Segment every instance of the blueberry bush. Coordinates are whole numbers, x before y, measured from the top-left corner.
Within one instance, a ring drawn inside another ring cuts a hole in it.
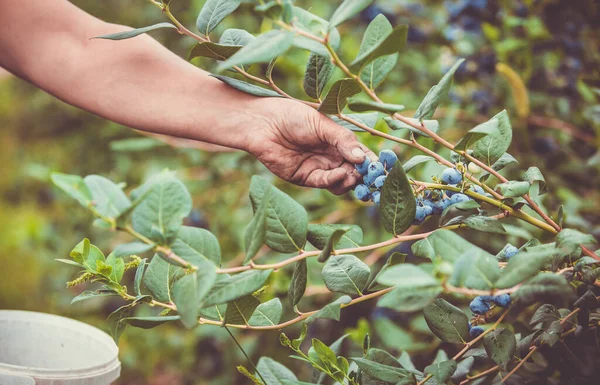
[[[302,380],[291,370],[273,358],[261,357],[256,364],[239,365],[237,370],[255,384],[461,384],[532,383],[592,383],[599,373],[595,365],[600,347],[599,252],[593,250],[594,236],[564,226],[564,208],[544,209],[543,202],[551,189],[538,167],[531,166],[514,181],[504,175],[505,167],[518,161],[507,152],[514,136],[508,112],[504,110],[467,131],[454,143],[439,135],[440,123],[433,114],[450,94],[453,77],[464,62],[459,58],[424,97],[410,118],[402,105],[382,100],[376,91],[395,68],[410,32],[406,25],[393,26],[383,13],[371,17],[357,55],[348,61],[342,59],[343,39],[337,28],[370,8],[371,0],[344,0],[327,20],[293,4],[291,0],[258,1],[254,9],[272,29],[256,36],[242,29],[226,29],[216,41],[212,30],[241,4],[239,0],[207,0],[196,20],[197,33],[185,27],[171,12],[170,1],[149,0],[171,21],[99,38],[121,40],[165,27],[196,40],[188,58],[205,57],[220,62],[213,76],[237,90],[261,97],[293,98],[314,108],[363,138],[370,135],[388,140],[394,147],[380,151],[378,160],[355,165],[364,180],[354,189],[355,198],[374,207],[387,236],[365,245],[362,228],[355,224],[310,223],[306,208],[260,175],[253,177],[248,191],[254,216],[244,231],[245,254],[238,267],[223,267],[219,240],[208,230],[182,224],[192,211],[192,199],[185,185],[171,171],[160,172],[133,190],[98,175],[79,176],[53,173],[52,182],[90,211],[99,227],[124,233],[130,240],[117,246],[107,255],[84,238],[62,262],[82,270],[69,286],[94,282],[100,285],[73,298],[74,303],[101,296],[121,297],[125,303],[107,318],[110,333],[117,341],[128,326],[147,329],[169,322],[181,322],[186,328],[211,327],[261,332],[303,325],[294,338],[282,331],[279,342],[293,357],[314,370],[312,378]],[[372,345],[368,324],[328,345],[317,338],[307,339],[309,325],[320,319],[340,320],[344,310],[367,301],[377,301],[377,307],[416,319],[410,333],[396,329],[389,337],[396,347],[423,340],[422,349],[438,350],[431,361],[414,364],[407,350]],[[272,78],[278,63],[291,48],[309,52],[302,84],[307,97],[297,98],[283,91]],[[481,232],[490,237],[505,238],[507,220],[519,220],[525,234],[536,233],[517,247],[509,243],[494,252],[475,245],[458,233]],[[300,303],[315,272],[307,262],[317,260],[321,279],[333,299],[316,309],[301,309]],[[392,252],[382,267],[355,255],[410,243],[415,264],[406,262],[407,253]],[[411,174],[430,163],[441,165],[440,172],[421,181]],[[287,276],[287,297],[272,282],[279,275]],[[398,149],[412,149],[420,153],[403,162],[397,156]],[[134,279],[125,286],[124,273],[133,270]],[[257,262],[269,253],[270,263]],[[426,223],[435,229],[423,232]]]

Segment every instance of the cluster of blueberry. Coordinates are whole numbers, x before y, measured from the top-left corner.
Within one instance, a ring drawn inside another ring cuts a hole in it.
[[[372,162],[367,156],[362,164],[355,165],[356,170],[363,176],[363,183],[356,186],[354,190],[354,193],[357,199],[365,202],[372,201],[377,205],[380,203],[381,193],[380,191],[383,186],[388,174],[398,159],[396,154],[390,150],[381,150],[378,161]]]
[[[475,314],[479,315],[483,315],[487,313],[491,308],[492,304],[505,308],[509,307],[511,303],[511,298],[509,294],[503,294],[495,296],[485,295],[475,297],[470,304],[470,310]],[[471,326],[469,323],[469,332],[471,337],[475,338],[484,332],[484,329],[480,326]]]

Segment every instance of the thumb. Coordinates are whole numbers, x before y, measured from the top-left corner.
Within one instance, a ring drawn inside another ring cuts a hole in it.
[[[345,160],[354,164],[359,164],[363,162],[367,156],[371,159],[377,158],[376,155],[359,142],[357,138],[353,132],[335,123],[334,121],[324,115],[320,125],[321,136],[325,142],[336,148]]]

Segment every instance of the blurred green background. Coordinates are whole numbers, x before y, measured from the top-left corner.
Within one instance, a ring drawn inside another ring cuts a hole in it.
[[[415,108],[427,91],[459,56],[468,60],[458,71],[450,97],[438,112],[444,136],[453,142],[478,123],[505,108],[509,110],[515,134],[510,151],[520,162],[507,171],[515,179],[532,164],[542,169],[550,189],[542,204],[553,216],[563,204],[567,224],[600,237],[600,139],[600,5],[594,1],[495,1],[477,0],[437,1],[379,0],[354,21],[342,25],[341,57],[348,62],[357,53],[364,27],[381,11],[395,24],[410,24],[409,42],[396,68],[378,91],[384,100]],[[64,257],[84,236],[106,251],[127,237],[91,226],[91,216],[50,184],[49,173],[56,171],[79,175],[100,174],[132,188],[154,173],[166,168],[176,170],[193,194],[195,209],[186,224],[208,228],[219,237],[225,261],[240,263],[241,236],[252,215],[247,195],[250,176],[259,173],[269,177],[306,207],[314,221],[357,223],[365,230],[365,243],[386,239],[374,208],[355,201],[349,196],[336,197],[326,192],[293,187],[276,180],[249,155],[179,141],[167,143],[150,138],[67,105],[23,81],[4,73],[0,79],[0,165],[0,244],[2,267],[0,274],[0,308],[32,310],[65,315],[105,328],[104,318],[119,305],[120,300],[94,300],[70,306],[70,299],[84,288],[65,289],[65,283],[77,272],[53,261]],[[120,343],[123,372],[118,384],[228,384],[242,382],[234,367],[246,362],[222,329],[208,326],[188,331],[176,325],[167,325],[148,331],[129,328]],[[358,342],[369,328],[377,345],[415,353],[416,364],[424,363],[438,343],[429,333],[421,317],[378,310],[372,302],[343,311],[339,326],[323,320],[311,325],[310,334],[330,342],[349,330]],[[139,27],[164,21],[159,10],[142,0],[72,0],[78,6],[105,21]],[[296,97],[303,97],[301,81],[308,53],[294,49],[278,61],[273,75],[279,86]],[[278,345],[278,332],[238,334],[243,344],[253,356],[268,355],[294,366],[305,380],[311,376],[303,364],[284,358],[289,354]],[[508,238],[466,234],[473,242],[495,253],[508,241],[517,245],[540,233],[508,220]],[[227,28],[244,28],[255,34],[270,29],[246,2],[213,33],[217,36]],[[192,27],[204,0],[172,0],[171,10],[185,25]],[[185,59],[193,41],[165,30],[153,32],[154,37]],[[301,303],[301,309],[312,310],[329,301],[316,272],[307,297]],[[521,77],[530,105],[529,111],[515,108],[524,105],[522,87],[496,71],[496,62],[505,63]],[[299,1],[295,3],[327,19],[339,1]],[[289,274],[278,274],[270,284],[271,295],[285,296]],[[421,166],[413,176],[425,180],[438,173],[437,165]],[[375,138],[361,136],[361,140],[374,150],[393,147]],[[384,260],[386,250],[360,256],[375,264]],[[194,64],[209,70],[216,64],[206,59],[195,59]],[[404,161],[415,154],[406,149],[396,148]],[[253,71],[260,74],[263,68],[254,65]],[[406,252],[410,245],[400,246]]]

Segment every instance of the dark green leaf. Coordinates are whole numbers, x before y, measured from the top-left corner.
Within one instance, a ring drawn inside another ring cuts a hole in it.
[[[305,71],[303,82],[303,88],[307,95],[315,99],[319,99],[327,83],[331,77],[334,68],[329,56],[322,56],[311,52]]]
[[[421,310],[430,304],[433,300],[437,298],[442,291],[442,287],[438,283],[438,286],[434,286],[415,288],[397,288],[386,294],[382,298],[377,304],[378,307],[383,307],[392,309],[399,312],[412,312]]]
[[[474,216],[470,216],[461,222],[468,227],[480,231],[492,233],[502,234],[506,234],[506,230],[499,220],[495,218],[478,215]]]
[[[268,185],[265,189],[261,200],[252,220],[246,229],[244,238],[245,244],[246,255],[244,260],[244,264],[248,263],[256,254],[265,243],[267,234],[267,215],[269,204],[271,186]]]
[[[401,105],[377,102],[373,101],[365,100],[360,100],[352,98],[348,100],[348,107],[352,110],[358,112],[377,111],[382,112],[388,114],[392,114],[404,110],[405,106]]]
[[[362,371],[366,373],[370,376],[376,379],[383,381],[387,383],[391,383],[395,384],[405,379],[409,374],[405,369],[400,368],[393,366],[383,364],[366,359],[362,358],[351,358],[358,366]]]
[[[412,287],[417,288],[436,286],[440,285],[436,279],[428,273],[419,267],[412,264],[403,264],[397,265],[388,268],[377,277],[377,281],[381,284],[388,286],[394,286],[403,289],[407,289]]]
[[[145,329],[150,329],[161,325],[167,322],[179,320],[181,316],[158,316],[154,317],[132,317],[122,318],[119,322],[127,324],[134,327]]]
[[[300,300],[304,294],[306,288],[307,282],[307,263],[305,258],[295,263],[293,274],[288,291],[288,296],[292,307],[295,307]]]
[[[371,113],[359,114],[344,114],[344,116],[351,119],[355,122],[360,123],[370,128],[374,128],[377,122],[379,115],[376,111]],[[338,117],[334,115],[330,115],[330,118],[339,125],[353,131],[360,132],[364,132],[364,129],[356,125]]]
[[[562,299],[568,299],[573,297],[573,290],[564,277],[560,275],[556,275],[552,273],[539,273],[538,275],[527,281],[513,294],[513,299],[523,305],[527,305],[539,301],[553,302]]]
[[[281,302],[279,298],[275,298],[259,305],[254,312],[251,317],[248,323],[251,326],[273,326],[277,325],[280,321],[282,316],[283,310]]]
[[[177,255],[196,266],[202,265],[205,261],[209,261],[215,265],[219,265],[221,261],[221,252],[219,243],[216,237],[208,230],[200,228],[188,226],[182,226],[177,233],[177,237],[171,246],[171,250]]]
[[[253,293],[262,287],[272,271],[273,270],[249,270],[218,281],[217,281],[206,297],[203,302],[203,307],[224,303],[227,303],[236,299]]]
[[[369,267],[359,259],[352,255],[338,255],[329,259],[325,265],[322,272],[325,283],[327,287],[330,291],[353,295],[361,295],[368,282],[370,271]]]
[[[410,227],[415,216],[416,208],[415,200],[411,187],[402,167],[394,167],[388,175],[385,183],[381,191],[380,215],[385,230],[395,235],[400,235]]]
[[[413,252],[416,256],[428,258],[434,261],[439,257],[446,261],[455,262],[463,255],[468,252],[474,253],[476,256],[480,255],[484,255],[488,257],[493,258],[491,254],[469,242],[457,234],[449,230],[442,229],[436,231],[424,239],[414,243],[411,248]]]
[[[271,185],[270,192],[269,204],[267,208],[266,235],[266,243],[272,250],[284,253],[296,252],[302,249],[306,241],[307,234],[308,216],[306,210],[291,197]],[[262,200],[263,194],[270,185],[264,178],[257,176],[253,176],[251,181],[250,190],[250,197],[255,213],[259,204]]]
[[[530,184],[525,181],[510,181],[496,185],[496,189],[506,198],[521,197],[529,192]]]
[[[359,247],[363,239],[363,233],[361,228],[356,225],[332,224],[308,224],[308,232],[307,239],[312,245],[319,249],[324,249],[331,238],[332,234],[339,229],[348,229],[334,245],[336,249]]]
[[[219,40],[219,44],[223,45],[234,46],[244,46],[250,43],[255,37],[251,34],[245,30],[241,29],[230,28],[224,31]]]
[[[96,39],[122,40],[132,38],[145,33],[155,30],[164,28],[168,28],[177,29],[175,25],[167,22],[163,22],[154,25],[121,32],[117,33],[99,36],[92,38]]]
[[[333,302],[320,309],[318,312],[312,315],[306,319],[306,322],[309,323],[319,318],[331,319],[339,321],[340,315],[341,305],[346,304],[351,301],[351,297],[347,295],[344,295]]]
[[[545,179],[542,174],[538,167],[531,167],[525,172],[524,178],[528,183],[532,185],[538,182],[539,186],[539,194],[543,194],[547,191]]]
[[[455,343],[466,343],[469,335],[468,326],[468,318],[462,310],[451,304],[444,299],[438,298],[426,307],[423,312],[428,326],[436,336],[446,342]]]
[[[221,21],[230,14],[237,9],[241,2],[241,0],[207,0],[204,4],[200,12],[196,22],[196,27],[202,34],[207,35],[213,30],[214,30]]]
[[[188,328],[192,328],[196,326],[198,322],[200,303],[211,289],[215,283],[216,277],[216,270],[213,264],[207,262],[200,266],[196,272],[187,275],[182,278],[173,285],[173,301],[177,307],[177,310],[181,317],[182,323]]]
[[[561,321],[557,320],[552,322],[546,330],[545,330],[536,338],[535,343],[537,345],[547,345],[553,347],[560,339],[563,327]]]
[[[109,330],[109,333],[117,344],[121,335],[124,331],[127,325],[126,323],[120,322],[123,318],[127,318],[130,317],[133,311],[134,307],[140,303],[149,302],[153,299],[149,296],[143,296],[137,298],[132,302],[117,309],[109,315],[106,322]]]
[[[592,244],[597,243],[592,235],[586,234],[573,229],[562,229],[556,237],[556,242],[557,248],[566,253],[570,254],[577,250],[580,244]]]
[[[249,321],[256,308],[260,305],[260,301],[252,295],[248,295],[228,303],[225,315],[224,322],[228,324],[249,325]]]
[[[539,323],[546,323],[555,321],[561,318],[559,313],[557,309],[554,305],[550,304],[542,304],[536,311],[532,317],[529,323],[532,327]]]
[[[591,310],[596,309],[600,307],[600,303],[596,297],[596,295],[590,290],[587,291],[587,292],[575,301],[574,306],[578,308],[583,309]]]
[[[115,296],[119,295],[118,293],[112,290],[108,290],[100,289],[102,290],[90,291],[85,291],[78,295],[72,299],[71,304],[72,304],[83,301],[88,299],[100,297]]]
[[[500,277],[496,283],[497,288],[510,288],[536,275],[549,261],[549,257],[553,254],[553,250],[541,250],[543,251],[521,252],[511,258],[510,259],[506,267],[504,268]]]
[[[468,357],[457,364],[457,368],[451,378],[455,383],[458,383],[466,378],[469,373],[470,373],[475,361],[474,357]]]
[[[158,301],[167,303],[172,301],[170,289],[174,272],[177,268],[158,256],[159,255],[155,255],[150,262],[142,280],[145,286],[150,292],[154,298]]]
[[[370,283],[367,288],[370,290],[377,286],[377,281],[380,275],[384,273],[387,269],[393,266],[404,263],[407,255],[402,253],[396,252],[392,252],[386,261],[386,262],[379,271],[375,274],[375,268],[371,272]]]
[[[373,0],[344,0],[340,5],[334,12],[330,19],[329,24],[327,30],[330,31],[337,26],[342,23],[348,20],[363,10],[373,2]]]
[[[349,226],[340,225],[335,228],[331,228],[333,230],[328,238],[326,243],[324,247],[323,247],[319,256],[318,261],[322,263],[326,262],[334,251],[334,245],[338,244],[341,240],[344,235],[353,228]]]
[[[136,255],[141,254],[150,250],[153,249],[155,245],[141,242],[133,242],[125,244],[121,244],[116,247],[111,254],[117,257],[124,257]]]
[[[457,361],[453,360],[446,361],[434,363],[428,366],[424,369],[424,373],[433,375],[433,378],[440,383],[446,383],[451,376],[453,375],[457,368]]]
[[[409,124],[393,118],[391,117],[385,117],[384,120],[387,124],[392,130],[401,130],[406,129],[410,131],[415,134],[424,136],[429,138],[429,135],[420,130],[415,128]],[[436,120],[422,120],[410,118],[405,118],[406,120],[414,125],[419,126],[424,125],[430,132],[437,133],[439,129],[439,122]]]
[[[267,63],[276,57],[286,52],[292,45],[295,33],[283,30],[272,30],[258,36],[238,51],[219,66],[217,71],[221,71],[232,68],[236,66],[257,63]]]
[[[200,42],[193,47],[189,53],[188,60],[191,60],[197,57],[206,57],[211,58],[217,60],[223,61],[229,58],[239,51],[243,46],[229,45],[225,45],[217,43],[211,42]]]
[[[454,264],[452,276],[449,281],[450,284],[457,287],[465,287],[482,290],[489,290],[495,287],[500,273],[500,269],[497,260],[487,253],[481,253],[474,249],[466,251]]]
[[[360,73],[360,78],[369,88],[374,89],[384,80],[387,75],[395,66],[398,60],[399,53],[392,54],[380,57],[365,65]],[[392,32],[393,27],[384,15],[381,13],[371,21],[364,34],[358,54],[360,56],[371,49],[375,45],[382,41],[387,36]]]
[[[328,93],[318,108],[319,111],[325,114],[340,114],[346,105],[348,98],[361,92],[361,89],[356,80],[348,78],[337,80],[334,84],[333,84]]]
[[[446,97],[451,86],[452,82],[452,78],[457,69],[464,61],[464,59],[459,59],[448,71],[436,85],[431,88],[415,112],[414,118],[421,120],[426,120],[431,118],[442,99]]]
[[[384,57],[395,54],[402,50],[406,43],[408,31],[408,26],[404,25],[401,25],[394,28],[390,31],[384,34],[374,41],[368,46],[364,46],[364,50],[360,50],[357,56],[350,65],[350,68],[355,71],[361,71],[365,65],[380,57]]]
[[[485,335],[484,340],[484,346],[487,353],[490,358],[504,370],[508,370],[508,365],[512,359],[517,347],[516,339],[513,333],[508,329],[501,328],[503,329],[497,329]]]
[[[140,262],[136,270],[133,287],[135,296],[140,296],[142,295],[141,290],[141,285],[144,275],[144,271],[145,273],[147,259],[143,258]]]
[[[229,77],[221,75],[212,74],[210,75],[220,80],[235,89],[255,96],[264,97],[280,97],[281,95],[274,91],[258,86],[236,79]]]
[[[492,135],[498,133],[499,120],[493,118],[488,121],[477,126],[469,131],[455,146],[455,150],[459,150],[463,151],[468,149],[472,147],[474,143],[488,135]]]
[[[293,372],[288,369],[283,365],[272,359],[267,357],[261,357],[258,362],[257,366],[257,370],[264,379],[266,385],[284,385],[284,381],[288,380],[291,381],[297,381],[297,379]]]
[[[404,172],[407,173],[415,167],[420,164],[423,163],[430,161],[436,161],[433,157],[425,155],[416,155],[408,160],[403,166]]]
[[[479,160],[489,165],[492,165],[502,157],[510,146],[512,139],[512,127],[506,110],[503,110],[492,118],[492,120],[496,119],[498,122],[498,128],[497,132],[486,136],[475,143],[473,147],[473,156]]]

